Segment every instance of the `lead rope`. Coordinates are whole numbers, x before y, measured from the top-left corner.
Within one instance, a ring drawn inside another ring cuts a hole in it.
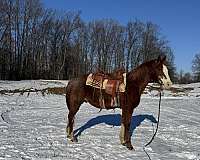
[[[158,118],[157,117],[158,121],[157,119],[157,125],[156,130],[151,139],[143,148],[144,151],[148,157],[149,160],[151,160],[150,156],[145,149],[145,148],[151,144],[155,137],[157,133],[159,125],[160,117],[160,110],[161,106],[160,108],[161,104],[161,91],[159,91],[159,97],[160,95],[159,101],[159,105]]]

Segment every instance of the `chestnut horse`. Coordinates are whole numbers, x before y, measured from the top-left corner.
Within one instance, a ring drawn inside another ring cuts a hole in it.
[[[126,80],[126,87],[125,92],[119,92],[119,103],[122,110],[122,114],[120,134],[120,140],[121,144],[126,146],[128,149],[132,150],[133,148],[129,131],[130,127],[131,118],[134,110],[139,104],[141,95],[149,82],[155,82],[160,84],[163,88],[168,89],[171,87],[172,83],[168,74],[168,70],[165,64],[166,56],[163,57],[159,56],[158,58],[144,63],[139,66],[135,69],[127,73]],[[76,137],[75,139],[73,132],[74,117],[78,111],[80,107],[83,102],[88,102],[92,105],[98,108],[103,109],[99,102],[99,97],[101,93],[99,89],[94,89],[93,87],[86,85],[86,82],[88,75],[85,75],[75,80],[71,80],[68,84],[66,91],[66,98],[67,106],[69,110],[68,119],[68,124],[66,130],[68,138],[72,141],[76,141]],[[103,93],[106,109],[112,109],[117,106],[112,106],[111,104],[112,96],[106,93]]]

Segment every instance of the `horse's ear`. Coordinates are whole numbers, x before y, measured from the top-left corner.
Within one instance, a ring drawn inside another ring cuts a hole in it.
[[[160,63],[164,63],[166,60],[166,56],[165,55],[161,57],[161,55],[159,55],[157,59],[157,62]]]
[[[157,59],[157,63],[160,63],[162,59],[160,54]]]
[[[166,55],[164,55],[161,60],[161,61],[163,64],[166,60]]]

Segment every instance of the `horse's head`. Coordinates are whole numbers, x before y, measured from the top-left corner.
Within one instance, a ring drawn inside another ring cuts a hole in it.
[[[165,66],[166,56],[162,57],[160,55],[157,59],[153,60],[153,63],[152,68],[153,66],[152,70],[150,67],[152,73],[151,76],[152,76],[151,78],[153,82],[157,82],[161,85],[166,89],[168,89],[172,86],[172,82],[170,78],[168,73],[168,69],[166,65]]]

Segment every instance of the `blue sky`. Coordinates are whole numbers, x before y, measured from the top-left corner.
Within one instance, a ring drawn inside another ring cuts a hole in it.
[[[86,21],[90,21],[95,19],[110,18],[114,19],[118,21],[122,24],[126,24],[129,20],[133,20],[137,19],[145,22],[150,21],[160,26],[161,30],[161,34],[164,35],[169,42],[169,46],[173,49],[175,57],[175,62],[178,72],[181,68],[186,72],[191,71],[192,61],[195,54],[200,53],[200,0],[43,0],[44,6],[47,8],[52,8],[60,10],[73,11],[81,11],[81,15],[82,19]]]

